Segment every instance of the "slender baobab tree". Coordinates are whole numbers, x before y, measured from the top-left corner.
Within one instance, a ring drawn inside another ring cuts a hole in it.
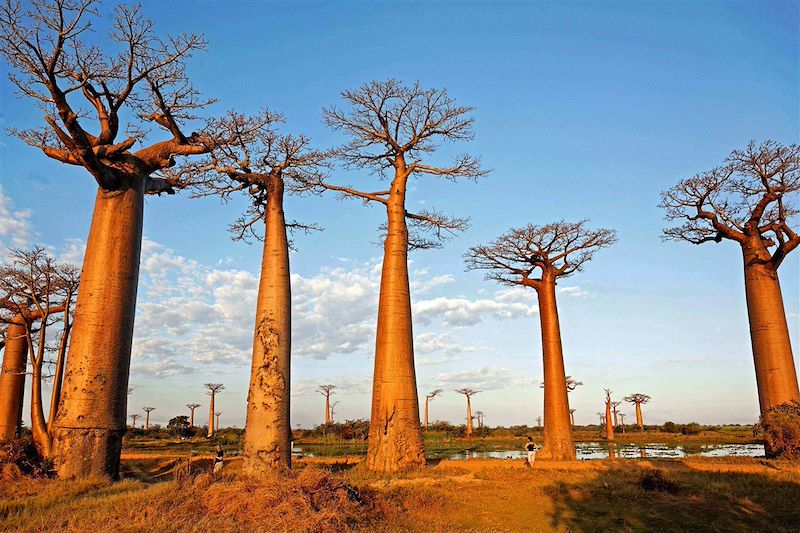
[[[330,417],[331,423],[335,423],[335,409],[339,402],[340,401],[335,401],[331,403],[330,408]]]
[[[597,251],[610,245],[616,240],[615,231],[607,229],[590,230],[586,226],[586,220],[575,223],[561,221],[542,226],[532,225],[512,229],[490,244],[472,248],[466,255],[467,268],[488,270],[486,278],[507,285],[520,285],[537,290],[543,351],[544,383],[544,439],[543,456],[561,460],[575,459],[575,448],[570,424],[567,377],[565,373],[560,328],[556,300],[556,287],[557,279],[566,277],[582,269],[583,265],[591,259]]]
[[[127,390],[141,247],[144,194],[174,193],[173,184],[157,173],[176,164],[176,158],[209,151],[200,134],[184,134],[183,127],[206,103],[191,86],[185,71],[186,60],[206,43],[199,35],[183,34],[160,39],[153,33],[153,23],[143,16],[139,5],[116,7],[107,40],[95,35],[87,38],[92,21],[104,20],[95,0],[45,0],[23,3],[7,0],[0,5],[0,52],[11,68],[11,78],[22,96],[38,104],[44,114],[45,127],[12,132],[20,139],[56,161],[84,168],[96,181],[98,188],[85,254],[75,315],[75,326],[66,365],[62,399],[54,426],[55,465],[61,477],[117,477],[122,439],[126,426]],[[166,136],[151,142],[150,127]]]
[[[477,425],[478,429],[482,429],[483,427],[484,413],[481,411],[477,411],[475,414],[475,418],[477,421]]]
[[[541,427],[542,425],[542,417],[540,416],[536,418],[537,423],[537,427]]]
[[[614,425],[612,415],[612,401],[611,397],[612,391],[609,389],[604,389],[605,393],[605,412],[604,419],[606,435],[606,440],[614,440]]]
[[[132,421],[132,428],[135,429],[136,427],[136,421],[142,416],[138,414],[132,414],[128,416],[130,417]]]
[[[145,411],[146,415],[145,420],[145,425],[144,427],[145,431],[149,430],[149,425],[150,413],[157,409],[154,407],[143,407],[142,410]]]
[[[186,404],[186,406],[190,411],[189,423],[189,427],[192,428],[194,427],[194,416],[196,408],[201,406],[201,404],[192,403],[190,404]]]
[[[449,217],[434,211],[411,213],[405,208],[410,179],[415,176],[429,175],[454,180],[461,178],[475,179],[486,174],[475,158],[463,154],[446,166],[437,166],[428,160],[441,142],[468,140],[472,137],[472,108],[457,106],[444,89],[424,89],[418,84],[407,86],[396,80],[370,82],[355,90],[342,92],[347,109],[331,108],[324,110],[325,122],[334,130],[345,132],[351,140],[336,151],[338,158],[351,168],[367,169],[392,181],[387,188],[374,192],[367,192],[349,187],[326,184],[320,186],[346,196],[384,205],[386,213],[383,260],[378,311],[373,390],[367,463],[369,470],[387,472],[423,467],[425,463],[414,363],[412,324],[407,255],[409,250],[440,246],[443,238],[467,227],[467,220]]]
[[[424,417],[424,427],[426,431],[428,430],[429,420],[429,403],[444,391],[441,389],[436,389],[426,395]]]
[[[473,434],[473,418],[471,410],[471,397],[481,391],[476,390],[469,388],[461,388],[454,391],[465,396],[466,400],[466,436],[469,437]]]
[[[214,383],[207,383],[203,386],[207,389],[207,393],[210,397],[209,414],[209,420],[207,436],[209,438],[213,437],[215,432],[214,429],[215,427],[214,420],[216,394],[225,389],[224,384]]]
[[[233,195],[243,194],[248,198],[247,212],[230,227],[235,239],[248,241],[250,237],[263,240],[261,271],[255,321],[250,383],[248,395],[242,469],[248,475],[263,475],[291,467],[290,383],[291,351],[291,291],[288,231],[300,229],[307,231],[319,228],[286,220],[284,209],[284,192],[301,194],[320,182],[321,170],[330,154],[312,149],[307,137],[279,134],[278,127],[284,117],[264,109],[260,114],[250,117],[231,111],[223,118],[213,121],[210,128],[214,136],[213,148],[206,158],[184,168],[196,196],[219,195],[225,202]]]
[[[14,335],[22,335],[21,339],[10,339],[11,352],[7,346],[4,358],[4,366],[14,367],[14,362],[23,373],[23,380],[19,382],[16,375],[6,376],[13,379],[3,379],[0,383],[8,388],[9,396],[0,396],[5,427],[16,426],[19,418],[24,392],[18,385],[24,386],[25,361],[20,362],[12,359],[20,355],[27,356],[31,366],[31,431],[36,446],[44,457],[53,458],[53,423],[57,415],[61,396],[65,362],[72,325],[71,320],[73,299],[77,291],[79,272],[74,266],[57,264],[53,258],[47,255],[43,247],[36,247],[29,251],[13,250],[8,264],[0,267],[0,322],[9,317],[8,329]],[[45,417],[42,384],[45,379],[52,381],[49,416]],[[48,335],[50,328],[58,321],[60,325],[55,346],[50,344]],[[45,363],[55,365],[52,374],[45,375],[44,368]],[[47,353],[52,351],[56,354],[54,362],[46,359]],[[26,352],[19,353],[20,347]],[[6,366],[6,358],[11,359]],[[55,317],[60,314],[60,321]]]
[[[625,432],[624,417],[626,416],[625,414],[620,412],[618,414],[620,425],[619,427],[624,435]]]
[[[744,281],[750,331],[761,413],[780,404],[800,399],[800,394],[778,274],[778,269],[787,255],[800,245],[800,237],[788,224],[799,212],[796,199],[800,190],[800,145],[785,146],[773,141],[766,141],[760,144],[753,141],[745,149],[732,151],[722,165],[684,180],[662,194],[660,206],[666,210],[666,219],[681,223],[664,231],[664,239],[685,241],[696,244],[729,240],[740,245],[744,267]]]
[[[577,409],[571,408],[569,410],[570,421],[570,425],[574,428],[575,424],[574,414],[576,410]]]
[[[219,420],[222,413],[222,412],[218,412],[220,411],[214,413],[216,419],[215,426],[215,433],[219,431]]]
[[[640,430],[644,431],[643,419],[641,409],[641,405],[650,402],[651,397],[645,394],[639,393],[635,393],[630,395],[623,398],[625,402],[629,403],[634,404],[635,408],[636,423]]]
[[[335,394],[334,390],[337,388],[335,385],[329,384],[325,384],[319,386],[316,391],[325,397],[325,426],[329,425],[332,421],[331,416],[331,403],[330,401],[331,395]]]
[[[611,403],[611,407],[613,415],[614,427],[615,427],[619,426],[618,419],[618,408],[622,403],[622,401],[614,401],[612,402]]]

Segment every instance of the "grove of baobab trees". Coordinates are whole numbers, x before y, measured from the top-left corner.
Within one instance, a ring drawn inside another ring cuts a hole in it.
[[[616,231],[608,229],[587,229],[585,220],[574,223],[561,221],[542,226],[532,225],[512,229],[489,244],[471,248],[465,256],[468,270],[486,270],[485,278],[508,286],[521,286],[533,288],[537,292],[541,329],[544,376],[544,438],[543,457],[566,460],[575,458],[575,450],[570,422],[568,392],[556,298],[557,280],[578,272],[601,249],[609,246],[616,241]]]
[[[24,97],[39,105],[43,112],[44,127],[14,131],[14,135],[58,162],[84,168],[97,183],[98,189],[85,253],[61,400],[53,430],[54,461],[61,477],[118,477],[120,450],[126,426],[127,391],[141,248],[144,195],[174,193],[173,184],[156,174],[176,164],[176,158],[208,152],[199,134],[185,134],[182,126],[211,101],[201,98],[186,76],[185,61],[206,44],[200,36],[189,33],[161,39],[154,34],[152,22],[145,18],[139,6],[117,6],[107,40],[83,41],[92,22],[101,20],[96,1],[21,3],[7,0],[0,5],[0,52],[12,70],[11,80]],[[151,140],[150,126],[163,135],[162,140]]]
[[[301,228],[308,231],[312,226],[287,221],[284,212],[284,194],[306,192],[321,181],[320,169],[326,162],[329,154],[310,148],[310,141],[306,137],[280,134],[277,127],[285,120],[280,115],[264,109],[260,114],[249,117],[232,111],[209,124],[211,150],[205,158],[185,166],[179,174],[196,191],[195,196],[219,195],[225,200],[234,194],[246,194],[250,204],[247,211],[231,228],[235,239],[246,239],[250,236],[263,240],[262,260],[254,330],[252,360],[245,429],[243,471],[250,475],[265,475],[291,466],[290,387],[291,345],[291,292],[288,230]]]
[[[737,243],[741,249],[744,268],[744,281],[751,340],[761,412],[788,402],[800,400],[800,395],[779,279],[778,270],[787,255],[800,245],[800,236],[788,224],[800,212],[794,198],[800,190],[800,145],[786,146],[773,141],[759,143],[752,142],[743,150],[734,150],[720,166],[683,180],[662,194],[660,206],[666,210],[666,218],[681,224],[664,230],[664,238],[698,244],[728,240]]]
[[[426,175],[455,180],[459,178],[476,179],[486,174],[475,157],[461,155],[447,166],[438,166],[427,160],[440,143],[468,140],[473,137],[471,108],[456,105],[445,89],[424,89],[418,84],[407,86],[396,80],[374,81],[342,94],[346,108],[331,107],[324,110],[324,120],[329,127],[348,135],[349,141],[335,151],[335,157],[348,168],[365,169],[379,176],[390,176],[389,189],[369,192],[319,181],[319,187],[349,197],[384,205],[386,213],[383,260],[380,285],[367,467],[372,471],[389,472],[420,468],[425,464],[415,370],[408,265],[408,250],[435,247],[450,233],[465,229],[468,221],[432,211],[409,212],[406,207],[409,177]]]

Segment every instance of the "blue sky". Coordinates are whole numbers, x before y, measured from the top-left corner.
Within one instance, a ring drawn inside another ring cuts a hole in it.
[[[473,402],[491,424],[532,423],[541,413],[541,354],[534,294],[508,291],[463,270],[462,255],[467,247],[490,240],[513,225],[589,217],[593,225],[618,229],[619,243],[597,255],[582,273],[561,282],[560,305],[567,371],[586,383],[571,395],[578,422],[595,421],[607,387],[619,395],[642,391],[654,397],[644,412],[648,421],[752,422],[758,411],[738,249],[733,243],[699,246],[660,242],[663,213],[656,207],[659,192],[681,179],[719,164],[730,151],[758,138],[797,143],[799,107],[798,6],[797,2],[532,3],[148,2],[143,6],[161,34],[188,31],[206,34],[209,50],[194,57],[189,68],[198,89],[220,100],[210,111],[254,112],[264,106],[287,115],[286,131],[309,135],[320,148],[344,141],[321,124],[321,107],[339,103],[339,92],[371,80],[392,77],[447,89],[459,104],[475,106],[475,141],[442,149],[440,161],[456,150],[480,155],[492,174],[478,183],[449,183],[425,177],[415,181],[408,200],[410,208],[432,207],[471,218],[472,228],[442,249],[412,254],[419,393],[438,387],[451,390],[469,383],[485,390]],[[243,425],[255,280],[260,258],[260,248],[229,240],[227,228],[245,205],[238,199],[222,206],[216,199],[193,200],[185,196],[148,199],[145,218],[145,248],[134,351],[131,412],[148,403],[159,407],[152,418],[163,423],[189,402],[205,402],[200,383],[223,381],[229,390],[220,397],[224,423]],[[292,267],[295,274],[295,338],[293,422],[306,425],[320,421],[322,397],[313,393],[315,383],[339,383],[337,418],[368,417],[371,373],[380,209],[324,197],[289,199],[289,216],[322,224],[324,233],[298,237]],[[79,261],[91,214],[95,183],[85,171],[60,165],[5,134],[0,140],[2,193],[0,214],[35,231],[28,243],[46,243],[64,257]],[[3,127],[26,127],[42,123],[34,105],[17,97],[5,76],[0,81],[0,107]],[[795,252],[780,270],[795,354],[798,346],[799,254]],[[463,397],[449,392],[432,406],[432,416],[456,422],[463,420]],[[377,178],[337,168],[331,179],[362,186]],[[0,220],[0,238],[6,243],[21,232]],[[98,32],[108,23],[107,5]]]

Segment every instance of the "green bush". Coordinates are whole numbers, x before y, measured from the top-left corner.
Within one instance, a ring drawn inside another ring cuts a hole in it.
[[[764,434],[766,457],[773,458],[800,459],[800,401],[791,401],[769,409],[761,416],[761,426]]]

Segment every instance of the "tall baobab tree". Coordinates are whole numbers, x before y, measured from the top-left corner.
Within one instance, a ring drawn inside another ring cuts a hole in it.
[[[418,84],[407,86],[396,80],[370,82],[355,90],[342,92],[347,109],[332,107],[324,110],[324,120],[333,130],[345,132],[351,140],[336,151],[338,158],[350,168],[365,169],[391,180],[388,188],[375,192],[367,192],[348,187],[320,183],[322,187],[345,196],[383,205],[386,210],[384,250],[379,299],[372,401],[367,466],[372,471],[390,472],[423,467],[425,461],[415,374],[410,294],[408,276],[408,250],[440,246],[444,237],[467,227],[467,220],[449,217],[435,211],[409,212],[405,205],[411,177],[427,175],[453,180],[460,178],[476,179],[486,174],[476,159],[467,155],[458,156],[450,165],[438,166],[428,160],[440,143],[467,140],[473,136],[471,108],[456,105],[445,89],[424,89]]]
[[[96,181],[98,188],[86,249],[62,396],[54,428],[55,465],[61,477],[117,477],[122,439],[126,426],[127,390],[141,247],[144,194],[174,193],[173,184],[157,174],[176,164],[176,158],[208,152],[200,134],[184,134],[184,126],[207,103],[190,84],[184,68],[187,59],[206,44],[202,37],[190,33],[159,39],[138,6],[120,6],[115,9],[108,39],[93,37],[83,40],[93,20],[103,20],[95,0],[43,0],[29,3],[7,0],[0,7],[0,52],[12,69],[11,81],[18,86],[20,94],[38,104],[44,114],[44,128],[13,131],[16,136],[58,162],[84,168]],[[161,140],[151,140],[150,127],[165,135]]]
[[[201,406],[201,404],[192,403],[190,404],[186,404],[186,407],[190,410],[189,427],[192,428],[194,427],[194,417],[195,411],[197,407]]]
[[[614,425],[612,415],[612,406],[611,408],[612,401],[611,397],[612,391],[609,389],[604,389],[605,393],[605,411],[604,420],[607,440],[614,440]]]
[[[569,410],[570,424],[574,429],[575,423],[574,414],[576,410],[577,409],[571,408]]]
[[[154,407],[144,407],[142,408],[146,413],[145,421],[145,425],[144,427],[145,431],[149,430],[149,425],[150,413],[157,409]]]
[[[142,416],[140,415],[135,413],[128,416],[131,418],[132,422],[132,428],[135,429],[136,427],[136,421]]]
[[[214,430],[215,426],[214,424],[215,402],[217,393],[225,389],[224,385],[219,383],[207,383],[203,386],[207,389],[207,393],[210,397],[209,412],[209,420],[207,436],[209,438],[213,437],[215,432]]]
[[[330,397],[335,393],[334,391],[337,387],[332,384],[325,384],[319,386],[316,391],[321,394],[325,397],[325,426],[329,425],[332,421],[331,416],[331,406]]]
[[[570,424],[567,382],[564,365],[561,336],[556,300],[556,284],[558,280],[581,270],[597,251],[611,245],[616,239],[615,231],[607,229],[587,229],[586,221],[572,222],[561,221],[541,226],[531,225],[512,229],[490,244],[472,248],[466,255],[467,268],[487,270],[486,279],[493,280],[505,285],[530,287],[536,291],[538,298],[543,354],[544,382],[544,439],[543,456],[561,460],[575,459],[575,448]]]
[[[315,186],[321,179],[320,169],[327,163],[328,153],[311,149],[309,139],[304,136],[283,135],[278,132],[278,125],[284,121],[281,115],[265,110],[252,118],[232,111],[213,122],[210,128],[214,136],[213,149],[203,160],[186,167],[196,196],[219,195],[226,202],[232,195],[245,194],[249,204],[246,213],[231,226],[234,239],[247,241],[252,237],[263,240],[261,270],[255,321],[251,370],[244,439],[243,470],[248,475],[263,475],[291,467],[290,382],[291,352],[291,292],[288,230],[302,229],[308,231],[316,227],[286,220],[284,209],[284,192],[299,194]]]
[[[473,434],[473,418],[471,410],[471,397],[481,391],[476,390],[469,388],[461,388],[454,391],[465,396],[466,400],[466,436],[469,437]]]
[[[630,395],[623,398],[625,402],[629,403],[634,404],[635,408],[636,423],[640,430],[644,431],[643,419],[641,409],[641,405],[650,402],[651,397],[645,394],[639,393],[635,393]]]
[[[800,245],[800,237],[788,224],[800,212],[796,204],[800,183],[800,145],[785,146],[773,141],[766,141],[760,144],[753,141],[745,149],[733,151],[720,166],[680,181],[672,188],[662,193],[660,206],[666,210],[666,219],[681,224],[664,230],[664,238],[698,244],[728,240],[738,244],[742,253],[744,268],[744,281],[750,331],[761,413],[765,413],[770,408],[794,400],[800,400],[800,394],[778,274],[778,270],[787,255]]]
[[[425,403],[424,418],[424,427],[426,431],[428,430],[429,420],[429,403],[443,392],[442,389],[435,389],[426,395]]]
[[[222,412],[218,412],[220,411],[214,413],[216,419],[215,426],[215,434],[218,430],[219,432],[219,420],[222,413]]]
[[[612,402],[611,403],[611,407],[613,415],[614,427],[615,427],[619,426],[618,419],[618,408],[622,403],[622,401],[614,401]]]
[[[16,375],[10,375],[0,381],[5,388],[1,391],[10,395],[0,397],[5,428],[17,426],[24,394],[24,373],[27,366],[24,359],[26,354],[31,366],[31,432],[37,448],[44,457],[53,458],[53,424],[58,412],[62,389],[65,361],[72,325],[71,318],[73,299],[77,291],[79,274],[75,266],[57,263],[45,251],[43,247],[36,247],[31,250],[13,250],[8,264],[0,267],[0,322],[5,322],[9,316],[8,329],[15,338],[9,338],[11,350],[7,347],[4,356],[4,367],[16,368],[23,373],[22,380]],[[42,382],[52,378],[49,417],[45,417]],[[57,314],[61,316],[56,346],[48,344],[50,327],[57,323]],[[45,375],[44,370],[48,351],[55,351],[54,372],[50,375]],[[22,355],[22,361],[15,360]]]

